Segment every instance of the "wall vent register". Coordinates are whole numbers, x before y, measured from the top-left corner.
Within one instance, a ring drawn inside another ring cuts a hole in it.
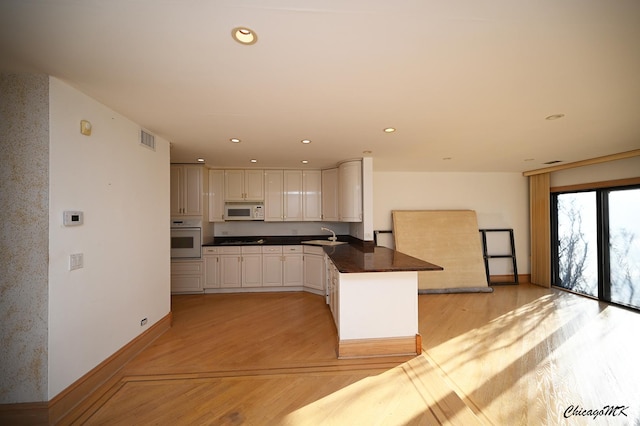
[[[155,151],[155,136],[143,130],[141,130],[141,138],[140,143],[145,146]]]

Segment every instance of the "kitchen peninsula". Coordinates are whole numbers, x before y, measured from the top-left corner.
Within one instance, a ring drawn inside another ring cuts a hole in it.
[[[329,304],[338,332],[337,354],[339,358],[351,358],[419,354],[421,350],[421,340],[418,331],[418,271],[436,271],[444,268],[385,247],[352,244],[324,248],[328,259],[329,273],[328,286]]]
[[[326,296],[336,327],[338,336],[337,351],[338,358],[353,358],[420,354],[421,344],[418,332],[418,271],[436,271],[444,268],[391,249],[382,247],[347,236],[340,236],[337,242],[322,240],[323,236],[291,237],[266,237],[243,237],[219,238],[203,247],[205,263],[212,259],[207,253],[217,256],[214,264],[223,263],[225,256],[230,256],[232,268],[240,278],[225,278],[221,281],[236,282],[236,288],[231,288],[228,283],[219,289],[209,288],[205,292],[250,291],[292,291],[303,290]],[[284,265],[294,265],[303,256],[303,287],[296,287],[290,277],[283,276],[280,282],[285,283],[274,286],[271,271],[278,269],[278,258],[284,271],[298,268]],[[253,277],[256,267],[243,271],[250,277],[246,278],[238,265],[250,265],[253,259],[260,256],[261,251],[263,258],[262,284],[242,284],[261,281]],[[215,271],[207,266],[205,275],[227,276],[229,272]],[[272,268],[268,267],[272,254],[279,248],[275,255],[277,264]],[[322,277],[314,279],[312,271],[320,271]],[[220,250],[232,250],[234,254],[222,254]],[[308,281],[321,283],[315,286],[308,285]]]

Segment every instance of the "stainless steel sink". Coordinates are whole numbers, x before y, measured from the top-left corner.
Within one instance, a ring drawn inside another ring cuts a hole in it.
[[[319,240],[309,240],[307,241],[301,241],[302,244],[318,245],[329,246],[333,246],[338,245],[347,244],[347,242],[341,241]]]

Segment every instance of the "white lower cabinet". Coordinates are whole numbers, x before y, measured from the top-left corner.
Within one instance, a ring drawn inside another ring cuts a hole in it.
[[[283,261],[282,246],[264,246],[262,249],[262,267],[263,287],[275,287],[283,285]]]
[[[262,287],[262,251],[260,246],[243,246],[241,249],[241,287]]]
[[[323,248],[316,246],[304,246],[304,287],[310,289],[315,290],[320,294],[324,294],[325,286],[325,257]]]
[[[283,285],[287,287],[299,287],[303,285],[303,246],[283,246]]]
[[[221,249],[217,247],[204,247],[203,250],[204,276],[204,289],[220,288],[220,256],[219,256]]]
[[[220,288],[240,288],[242,285],[241,249],[240,247],[239,247],[222,247],[220,256],[219,257],[219,276]]]
[[[262,250],[263,261],[262,265],[263,269],[263,287],[298,287],[302,286],[303,277],[302,246],[264,246]]]
[[[242,247],[224,247],[220,248],[219,263],[219,288],[262,287],[262,255],[260,246],[244,246]]]
[[[340,276],[338,271],[334,264],[330,261],[328,261],[328,272],[329,276],[327,281],[328,289],[328,293],[329,305],[336,327],[339,327],[339,278]]]
[[[192,265],[186,268],[189,273],[181,283],[175,282],[182,290],[173,290],[173,280],[174,276],[172,267],[172,291],[192,292],[206,290],[224,290],[264,288],[303,289],[321,295],[325,295],[327,268],[323,247],[302,245],[286,245],[284,246],[240,246],[230,247],[213,246],[203,247],[203,261],[197,263],[201,266]],[[199,280],[194,280],[195,274],[199,274]]]
[[[171,262],[171,293],[201,293],[203,290],[203,282],[202,266],[203,264],[201,260],[177,260]]]

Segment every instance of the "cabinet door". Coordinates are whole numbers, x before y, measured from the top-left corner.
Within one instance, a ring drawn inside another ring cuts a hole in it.
[[[219,260],[220,270],[220,288],[234,288],[241,287],[242,282],[241,279],[241,255],[221,255]]]
[[[179,165],[170,165],[170,216],[177,216],[182,215],[182,210],[183,200],[182,202],[183,191],[182,189],[184,185],[183,180],[183,167]]]
[[[340,164],[339,169],[339,199],[340,221],[347,222],[362,222],[362,166],[360,161],[351,161]]]
[[[202,292],[203,287],[202,270],[202,261],[179,261],[175,262],[171,262],[171,293],[191,293]]]
[[[224,196],[226,201],[244,201],[244,170],[224,170]]]
[[[274,253],[272,254],[263,254],[262,264],[263,268],[263,286],[267,287],[278,286],[283,286],[283,257],[281,253]]]
[[[304,254],[304,286],[307,287],[318,290],[324,290],[324,273],[325,269],[324,260],[324,256],[320,255],[316,255]]]
[[[264,170],[245,170],[244,186],[245,200],[250,201],[264,201]]]
[[[322,170],[322,217],[324,221],[339,221],[338,198],[338,168]]]
[[[339,273],[335,266],[331,263],[329,268],[330,272],[330,278],[328,281],[330,286],[329,291],[329,304],[332,315],[337,328],[339,333],[340,328],[339,325]]]
[[[301,221],[303,218],[302,203],[302,171],[290,170],[286,170],[283,172],[284,182],[284,221]]]
[[[242,287],[262,287],[262,254],[242,254]]]
[[[184,166],[184,184],[183,188],[184,194],[183,198],[184,202],[183,209],[185,215],[202,215],[203,211],[203,190],[202,186],[203,182],[203,168],[200,166],[188,166]]]
[[[282,221],[284,216],[283,209],[283,170],[268,170],[264,172],[265,179],[264,183],[265,189],[265,221]]]
[[[321,171],[303,171],[303,220],[308,221],[322,221],[321,179]]]
[[[209,222],[217,222],[224,221],[224,172],[221,170],[209,170],[208,176],[209,182],[209,197],[208,201],[209,205]]]
[[[292,253],[287,254],[285,249],[283,271],[283,276],[284,286],[303,286],[303,255],[300,253],[290,254]]]
[[[203,256],[204,262],[205,275],[204,284],[204,288],[220,288],[220,275],[219,260],[219,256]]]

